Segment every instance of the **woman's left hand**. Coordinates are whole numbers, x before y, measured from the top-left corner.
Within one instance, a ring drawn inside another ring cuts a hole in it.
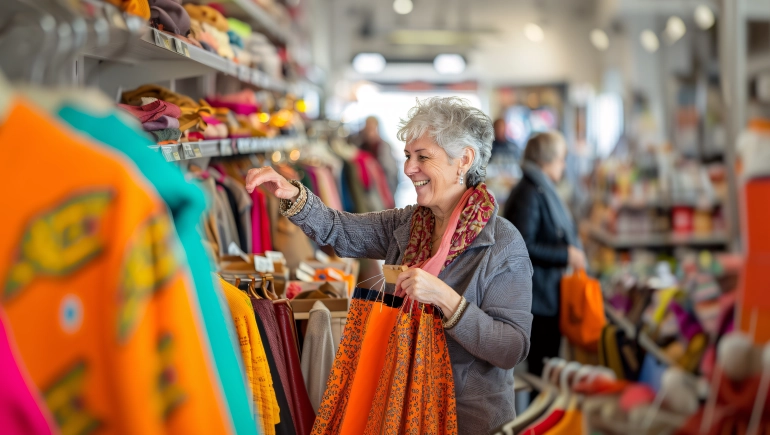
[[[437,305],[443,312],[445,317],[449,318],[459,306],[462,297],[450,287],[437,277],[419,268],[413,268],[401,273],[398,277],[396,285],[396,295],[402,297],[406,296],[421,303]]]

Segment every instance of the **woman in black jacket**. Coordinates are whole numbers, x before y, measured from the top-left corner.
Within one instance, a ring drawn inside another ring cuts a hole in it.
[[[558,356],[561,338],[559,327],[560,281],[566,267],[570,265],[574,269],[585,269],[586,261],[573,220],[566,206],[556,192],[555,185],[562,177],[565,168],[566,142],[559,132],[547,132],[534,135],[528,142],[524,152],[522,165],[523,177],[512,191],[506,203],[504,217],[513,223],[523,236],[533,265],[532,306],[533,318],[528,362],[530,373],[540,376],[543,366],[543,358]]]

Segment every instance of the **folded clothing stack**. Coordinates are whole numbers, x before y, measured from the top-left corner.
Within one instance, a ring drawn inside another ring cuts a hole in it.
[[[157,143],[174,143],[180,139],[181,133],[179,119],[182,113],[180,107],[172,103],[153,97],[143,97],[133,102],[140,103],[136,105],[126,104],[119,104],[120,108],[126,111],[135,117],[142,123],[142,127],[152,135]]]
[[[202,140],[258,136],[265,136],[254,132],[250,125],[243,122],[232,109],[245,110],[255,116],[258,108],[252,90],[250,99],[247,104],[237,105],[222,104],[216,107],[204,100],[196,101],[189,97],[156,85],[144,85],[136,89],[122,93],[123,107],[143,122],[144,128],[155,136],[157,141],[168,140],[179,140],[183,142],[190,142]],[[174,105],[181,115],[169,116],[176,119],[166,119],[159,116],[148,115],[142,108],[147,103],[156,99],[162,104]],[[168,134],[179,132],[176,136]],[[173,138],[167,139],[169,135]]]

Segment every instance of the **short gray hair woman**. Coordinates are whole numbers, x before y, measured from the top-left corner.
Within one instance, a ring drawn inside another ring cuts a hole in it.
[[[414,266],[398,277],[397,291],[415,300],[440,307],[445,317],[444,324],[455,384],[459,430],[460,434],[482,434],[515,417],[513,381],[513,367],[527,356],[529,345],[532,268],[522,236],[507,220],[497,217],[498,207],[484,185],[486,163],[490,159],[493,130],[489,117],[457,97],[420,100],[402,122],[398,135],[405,143],[405,173],[415,185],[418,205],[366,214],[351,214],[330,209],[298,182],[286,180],[270,168],[252,169],[247,176],[247,191],[261,184],[282,200],[282,212],[319,244],[332,246],[341,257],[383,259],[388,264],[405,264],[415,266],[414,248],[425,258],[435,256],[444,243],[444,250],[452,242],[443,271],[435,276]],[[454,212],[463,216],[453,229],[448,226]],[[416,230],[412,222],[428,222]]]

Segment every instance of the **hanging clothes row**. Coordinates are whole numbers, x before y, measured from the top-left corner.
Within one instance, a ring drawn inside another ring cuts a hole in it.
[[[220,278],[220,282],[227,298],[238,333],[243,357],[245,364],[244,370],[249,378],[255,405],[254,413],[259,415],[264,434],[309,434],[315,417],[315,411],[310,402],[301,370],[293,314],[289,305],[285,299],[272,299],[264,284],[257,286],[255,282],[243,283],[246,291]]]
[[[250,408],[230,320],[209,275],[210,265],[195,228],[204,205],[202,192],[184,181],[182,174],[147,147],[153,143],[127,121],[104,96],[77,90],[45,91],[27,88],[22,97],[0,82],[3,144],[33,141],[36,147],[8,147],[8,158],[0,162],[5,178],[3,196],[15,206],[4,214],[0,240],[0,278],[4,284],[1,303],[15,361],[52,421],[52,432],[75,433],[101,428],[139,433],[256,433],[256,424]]]

